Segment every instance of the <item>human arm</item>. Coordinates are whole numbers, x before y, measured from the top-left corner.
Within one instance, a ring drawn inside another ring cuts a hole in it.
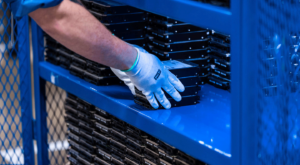
[[[75,52],[89,59],[114,68],[128,71],[125,74],[129,77],[128,82],[132,82],[138,89],[142,91],[154,108],[158,108],[157,99],[164,108],[170,108],[171,104],[165,96],[163,89],[173,97],[176,101],[180,101],[181,97],[178,91],[183,91],[184,87],[178,79],[164,67],[158,58],[142,49],[143,48],[137,48],[128,44],[114,36],[96,19],[86,10],[79,5],[67,0],[58,5],[50,8],[41,8],[34,11],[29,14],[43,30],[63,45]],[[133,90],[133,86],[128,86],[132,88]]]
[[[83,7],[75,3],[68,0],[64,0],[59,5],[48,8],[40,8],[34,11],[29,14],[44,31],[59,42],[71,50],[93,61],[118,69],[125,70],[130,68],[133,64],[137,56],[137,52],[134,47],[112,35],[110,31],[103,25]]]

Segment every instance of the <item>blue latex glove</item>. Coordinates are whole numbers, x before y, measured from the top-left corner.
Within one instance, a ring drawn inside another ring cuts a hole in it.
[[[3,0],[7,3],[10,4],[11,8],[12,11],[15,17],[19,19],[20,18],[39,8],[47,8],[55,6],[61,3],[63,1],[61,0]]]
[[[181,96],[178,91],[183,92],[185,88],[175,75],[172,74],[169,70],[165,68],[161,61],[155,56],[147,52],[143,49],[139,47],[136,47],[138,54],[137,58],[133,67],[129,70],[125,72],[128,76],[133,84],[145,95],[149,102],[156,110],[159,106],[157,99],[163,107],[167,109],[171,108],[171,105],[169,101],[166,97],[162,89],[164,89],[174,100],[179,101],[181,100]]]

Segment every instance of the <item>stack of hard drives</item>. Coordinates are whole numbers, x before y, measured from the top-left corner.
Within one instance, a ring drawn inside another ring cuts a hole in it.
[[[184,60],[170,60],[166,61],[163,61],[164,66],[180,80],[185,87],[185,91],[181,93],[182,99],[180,102],[175,101],[172,97],[165,92],[167,98],[170,102],[172,107],[176,107],[181,106],[197,104],[198,103],[200,98],[199,99],[198,93],[200,89],[199,84],[200,86],[199,82],[206,81],[206,77],[204,80],[202,80],[203,76],[199,76],[199,72],[201,69],[198,65],[188,61]],[[150,104],[146,98],[142,93],[142,92],[135,88],[136,92],[135,99],[134,98],[135,103],[141,105],[150,109],[152,109],[151,105]],[[164,108],[161,105],[160,108]]]
[[[83,0],[83,3],[88,10],[111,31],[114,35],[128,43],[137,45],[143,47],[145,46],[144,33],[146,17],[145,12],[139,9],[119,3],[108,0],[99,0],[95,1]]]
[[[87,102],[69,93],[65,104],[66,114],[65,119],[66,119],[68,130],[68,140],[69,144],[68,153],[68,159],[72,165],[128,165],[152,165],[156,164],[167,165],[204,165],[204,163],[199,161],[188,155],[165,143],[137,128],[109,114],[103,110],[94,106]]]
[[[111,85],[120,84],[122,83],[117,76],[114,75],[114,74],[109,67],[103,65],[87,59],[71,51],[63,46],[55,40],[49,36],[45,34],[46,44],[46,61],[62,67],[69,70],[70,73],[87,81],[96,85]]]
[[[208,83],[216,87],[226,90],[230,90],[231,77],[230,76],[230,36],[217,32],[213,31],[211,37],[210,46],[209,44],[210,50],[209,56],[211,57],[211,63],[212,61],[211,68],[211,74],[208,78]]]
[[[210,35],[211,31],[185,23],[172,19],[168,17],[158,15],[151,13],[147,13],[148,15],[147,38],[146,36],[147,45],[146,49],[151,53],[155,55],[163,61],[166,60],[172,60],[185,59],[194,63],[198,64],[200,68],[198,75],[202,76],[202,80],[206,78],[210,70],[209,63],[210,59],[207,53],[208,51],[208,45],[209,41],[208,36]],[[205,81],[199,81],[199,84],[207,82]]]
[[[72,57],[74,53],[65,47],[49,36],[47,35],[45,35],[46,43],[46,52],[45,50],[46,55],[45,57],[46,61],[47,61],[53,64],[58,65],[66,69],[69,69],[72,59]]]

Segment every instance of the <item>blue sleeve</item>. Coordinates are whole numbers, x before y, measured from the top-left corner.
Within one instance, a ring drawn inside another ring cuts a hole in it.
[[[20,18],[39,8],[46,8],[55,6],[61,3],[63,1],[61,0],[3,0],[7,3],[10,4],[11,9],[13,13],[16,18]]]

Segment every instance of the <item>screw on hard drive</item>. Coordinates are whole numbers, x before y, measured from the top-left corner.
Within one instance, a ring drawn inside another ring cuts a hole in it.
[[[190,31],[190,29],[187,30]]]

